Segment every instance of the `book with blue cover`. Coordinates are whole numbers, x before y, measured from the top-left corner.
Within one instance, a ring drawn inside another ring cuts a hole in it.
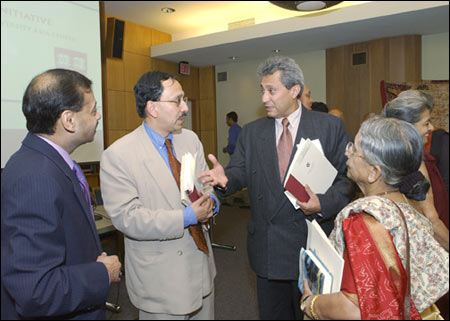
[[[307,279],[310,288],[314,294],[326,294],[339,292],[341,286],[344,263],[343,259],[334,248],[328,238],[319,225],[315,220],[311,222],[307,220],[308,230],[307,245],[307,249],[302,248],[300,251],[299,262],[299,276],[298,285],[301,292],[304,293],[303,284],[303,278]]]
[[[314,252],[302,248],[300,254],[300,269],[298,285],[301,292],[304,293],[303,283],[303,279],[306,279],[309,287],[313,294],[323,294],[332,293],[333,280],[333,276],[314,253]]]

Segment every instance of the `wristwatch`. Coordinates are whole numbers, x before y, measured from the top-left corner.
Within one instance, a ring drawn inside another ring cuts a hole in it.
[[[307,299],[312,295],[307,295],[309,296],[306,296],[303,300],[300,305],[300,309],[303,313],[306,307],[306,303]]]

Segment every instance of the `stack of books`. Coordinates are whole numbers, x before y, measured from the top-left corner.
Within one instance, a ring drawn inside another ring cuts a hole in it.
[[[307,220],[308,230],[307,249],[302,248],[300,251],[299,264],[299,276],[298,285],[301,292],[304,294],[303,279],[306,279],[313,294],[326,294],[340,292],[344,265],[344,260],[335,249],[320,226],[315,220],[311,222]]]

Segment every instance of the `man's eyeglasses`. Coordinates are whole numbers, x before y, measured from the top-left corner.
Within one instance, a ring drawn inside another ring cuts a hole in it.
[[[183,98],[179,97],[178,98],[177,100],[172,100],[164,101],[158,100],[160,101],[154,101],[157,102],[165,102],[172,103],[177,104],[175,105],[179,108],[180,107],[182,102],[186,103],[187,104],[189,100],[188,97],[184,96]]]
[[[345,154],[347,157],[352,156],[357,156],[363,158],[365,157],[362,155],[358,155],[357,152],[356,148],[354,143],[350,141],[346,146],[345,153]]]

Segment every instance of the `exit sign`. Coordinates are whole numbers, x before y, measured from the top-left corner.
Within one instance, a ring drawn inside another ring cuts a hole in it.
[[[188,62],[183,61],[179,63],[179,73],[182,74],[186,75],[190,75],[190,66]]]

